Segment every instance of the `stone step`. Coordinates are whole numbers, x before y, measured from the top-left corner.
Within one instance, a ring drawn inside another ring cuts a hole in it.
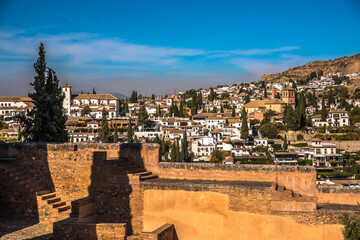
[[[54,197],[56,198],[52,198],[47,201],[48,204],[51,204],[61,202],[61,198],[60,198]]]
[[[9,175],[16,180],[26,179],[24,178],[28,177],[21,172],[17,172],[15,175],[11,174],[13,175]]]
[[[61,202],[53,204],[53,208],[58,208],[64,206],[66,206],[66,202]]]
[[[53,193],[51,190],[46,189],[45,191],[45,189],[43,190],[37,191],[36,194],[38,196],[42,196]]]
[[[133,169],[132,173],[134,173],[137,174],[135,173],[147,172],[146,169],[142,168],[136,168],[134,169]]]
[[[17,181],[16,179],[17,183],[24,185],[28,185],[32,183],[33,184],[35,180],[31,178],[29,178],[25,176],[23,177],[19,180],[18,178]]]
[[[119,162],[128,162],[130,161],[126,158],[122,157],[110,157],[105,161],[109,161],[110,163],[110,161]]]
[[[139,236],[131,235],[129,236],[127,236],[127,240],[138,240],[141,238]]]
[[[153,173],[151,172],[146,171],[144,172],[140,172],[135,174],[135,175],[140,176],[145,176],[150,175]]]
[[[3,172],[8,173],[10,173],[14,171],[18,171],[20,169],[18,167],[12,166],[13,167],[9,167],[3,168]]]
[[[61,213],[67,211],[71,209],[71,207],[67,205],[67,206],[62,207],[58,208],[58,212]]]
[[[7,157],[5,158],[0,158],[0,161],[6,162],[7,161],[15,161],[18,159],[14,157]]]
[[[4,172],[8,174],[11,176],[15,176],[20,174],[24,175],[22,170],[18,169],[14,169],[12,170]]]
[[[49,200],[47,199],[55,198],[56,197],[56,193],[52,192],[53,193],[49,193],[42,196],[42,200]]]
[[[154,179],[158,178],[158,176],[153,174],[149,175],[143,176],[140,176],[140,180],[142,181],[147,180]]]

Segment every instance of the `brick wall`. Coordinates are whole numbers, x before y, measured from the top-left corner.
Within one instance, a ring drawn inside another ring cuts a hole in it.
[[[316,192],[317,199],[317,203],[320,204],[340,204],[357,205],[360,201],[360,189],[358,188],[354,188],[338,186],[323,186],[319,185],[318,187],[317,185],[317,194]]]
[[[79,223],[72,221],[74,219],[69,219],[64,221],[60,222],[54,224],[54,240],[70,240],[74,239],[83,240],[95,240],[99,239],[104,240],[120,239],[126,240],[126,224],[120,223]]]

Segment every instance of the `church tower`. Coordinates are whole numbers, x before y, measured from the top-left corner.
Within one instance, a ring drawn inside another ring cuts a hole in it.
[[[62,86],[62,90],[65,97],[63,101],[63,107],[65,111],[68,116],[70,115],[71,103],[71,85],[67,84],[65,84]]]
[[[282,99],[285,103],[290,104],[291,104],[292,107],[295,108],[295,89],[293,88],[285,88],[284,90],[283,88],[282,95]]]

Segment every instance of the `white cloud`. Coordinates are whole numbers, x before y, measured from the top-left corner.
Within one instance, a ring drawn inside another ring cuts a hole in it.
[[[44,42],[46,46],[48,57],[55,59],[62,57],[68,57],[76,64],[80,64],[92,62],[104,62],[108,61],[112,62],[145,63],[149,63],[159,65],[173,65],[179,62],[183,57],[198,56],[207,56],[210,58],[221,58],[232,57],[238,55],[244,55],[248,56],[257,55],[268,55],[277,52],[285,52],[299,49],[299,47],[292,46],[270,49],[251,49],[247,50],[215,51],[207,51],[199,49],[177,48],[152,46],[132,43],[119,38],[103,38],[95,34],[87,33],[73,33],[54,35],[39,34],[34,36],[26,36],[24,31],[20,30],[0,30],[0,48],[7,56],[16,55],[22,58],[36,55],[37,48],[40,42]]]
[[[11,87],[7,85],[0,90],[0,95],[7,94],[16,84],[20,90],[32,80],[33,73],[32,64],[37,57],[38,46],[42,41],[45,45],[47,60],[50,66],[56,70],[61,80],[72,82],[72,85],[85,86],[84,83],[89,82],[97,88],[104,91],[115,88],[127,90],[132,89],[151,91],[157,93],[171,92],[176,88],[206,87],[210,85],[225,84],[237,81],[257,80],[263,74],[285,70],[288,66],[292,55],[284,55],[300,48],[295,46],[288,46],[276,48],[262,49],[235,50],[225,51],[221,50],[213,51],[193,48],[174,48],[133,43],[126,40],[114,37],[105,37],[90,33],[72,33],[52,35],[46,34],[31,35],[23,30],[0,29],[0,84],[11,80],[13,83]],[[280,52],[280,60],[269,60],[275,52],[277,59]],[[267,59],[261,59],[266,55]],[[75,84],[76,80],[80,84]]]

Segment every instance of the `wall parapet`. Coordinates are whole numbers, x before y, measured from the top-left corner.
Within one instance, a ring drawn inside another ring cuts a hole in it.
[[[316,172],[315,167],[301,166],[285,166],[265,165],[241,164],[229,164],[207,163],[187,163],[165,162],[160,162],[159,165],[160,168],[169,169],[182,169],[190,171],[199,170],[206,170],[210,171],[212,170],[231,171],[235,171],[270,172],[277,172],[275,171],[284,172],[292,172],[311,173]]]
[[[317,185],[317,189],[319,193],[331,193],[340,194],[344,193],[355,194],[360,194],[360,188],[348,187],[344,187],[339,185],[331,186],[327,186]]]

